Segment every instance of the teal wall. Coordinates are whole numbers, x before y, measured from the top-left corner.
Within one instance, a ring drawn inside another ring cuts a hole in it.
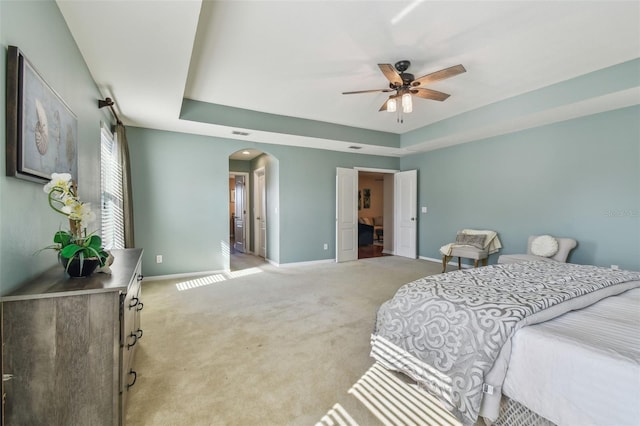
[[[249,173],[251,170],[251,163],[250,161],[242,160],[229,160],[229,170],[233,172],[240,172]]]
[[[293,135],[344,141],[357,143],[365,141],[369,145],[400,147],[400,135],[392,133],[371,130],[312,120],[266,113],[214,104],[184,98],[180,114],[181,119],[238,128],[249,129]]]
[[[335,167],[364,167],[398,169],[400,160],[396,158],[373,156],[248,142],[139,128],[128,128],[127,133],[131,154],[135,217],[136,245],[146,248],[143,258],[143,273],[148,276],[154,276],[225,269],[228,265],[229,220],[228,215],[228,190],[229,154],[244,148],[253,148],[268,154],[251,163],[251,170],[266,166],[268,223],[267,234],[267,257],[273,262],[282,264],[335,258]],[[163,264],[154,263],[156,254],[163,254]],[[330,249],[322,249],[325,242]]]
[[[527,122],[529,117],[554,109],[570,108],[580,108],[579,103],[607,95],[623,93],[628,90],[636,90],[640,84],[640,58],[629,61],[599,70],[491,104],[474,110],[468,111],[430,125],[406,133],[401,136],[401,146],[406,147],[427,142],[435,143],[440,138],[446,138],[456,134],[458,138],[464,138],[465,134],[484,131],[488,127],[502,126],[508,128],[514,123]]]
[[[49,85],[56,90],[78,118],[78,170],[79,191],[81,198],[99,209],[100,203],[100,169],[99,165],[100,121],[107,121],[111,119],[97,108],[97,101],[100,95],[93,80],[57,6],[54,1],[11,1],[1,0],[0,5],[0,41],[2,48],[0,59],[0,133],[5,136],[6,126],[5,93],[6,70],[6,50],[9,45],[17,45]],[[56,213],[48,207],[46,195],[42,189],[44,185],[6,176],[5,161],[5,148],[3,144],[0,154],[0,235],[0,294],[6,294],[23,281],[41,272],[56,262],[56,255],[52,250],[33,255],[41,248],[51,244],[53,235],[60,227],[67,228],[68,224],[62,215]],[[99,215],[95,225],[97,231],[100,223]]]
[[[615,265],[640,271],[640,107],[636,106],[572,120],[407,157],[401,160],[401,170],[419,169],[419,206],[428,206],[428,213],[419,215],[419,255],[425,257],[440,258],[439,247],[453,240],[457,230],[464,228],[491,229],[498,232],[503,248],[500,254],[525,253],[527,236],[542,233],[576,238],[578,245],[570,257],[570,262],[606,266]],[[495,262],[498,256],[492,255],[490,261]]]
[[[456,230],[465,227],[497,229],[504,246],[502,253],[524,252],[527,235],[541,232],[574,237],[580,242],[570,260],[577,263],[614,264],[640,271],[640,151],[639,110],[637,106],[545,126],[398,159],[249,142],[129,127],[128,132],[133,168],[134,203],[137,246],[145,248],[144,273],[149,276],[223,269],[228,263],[228,190],[229,154],[244,148],[255,148],[269,155],[258,160],[268,166],[267,178],[269,218],[268,235],[270,260],[282,264],[335,258],[335,167],[362,167],[419,170],[419,204],[429,207],[429,214],[419,216],[419,255],[439,259],[438,247],[452,240]],[[0,60],[0,134],[6,131],[5,104],[6,46],[17,45],[51,86],[60,94],[78,117],[79,188],[82,199],[99,206],[99,162],[100,122],[113,120],[107,111],[96,108],[99,92],[54,1],[0,1],[0,41],[4,50]],[[7,294],[21,282],[55,264],[54,252],[34,253],[50,243],[54,231],[67,225],[61,216],[49,209],[41,185],[0,174],[0,294]],[[272,122],[243,111],[240,118],[246,120],[248,115],[261,128],[292,126],[291,134],[314,136],[315,132],[332,132],[338,138],[381,145],[406,147],[455,132],[472,118],[485,124],[513,109],[515,100],[493,105],[483,113],[479,111],[401,136],[287,118]],[[640,60],[636,60],[526,95],[528,108],[543,108],[547,98],[562,106],[579,99],[585,89],[604,94],[636,87]],[[185,101],[184,118],[205,121],[210,107]],[[163,264],[155,264],[156,253],[165,256]],[[5,165],[5,149],[0,149],[0,164]]]

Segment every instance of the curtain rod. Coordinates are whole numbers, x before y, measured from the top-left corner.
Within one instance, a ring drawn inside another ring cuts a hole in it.
[[[117,124],[123,125],[121,124],[123,124],[121,120],[119,118],[113,106],[114,106],[114,101],[110,98],[108,97],[103,100],[98,99],[98,104],[99,108],[104,108],[102,107],[108,106],[116,120]]]

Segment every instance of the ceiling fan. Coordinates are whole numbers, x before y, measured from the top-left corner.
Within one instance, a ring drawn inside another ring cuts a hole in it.
[[[462,65],[457,65],[434,72],[415,79],[413,74],[405,72],[409,67],[411,63],[407,60],[401,60],[394,65],[388,64],[377,64],[384,75],[389,81],[389,88],[344,92],[341,94],[355,94],[377,92],[393,92],[381,107],[379,111],[399,112],[398,121],[403,122],[400,112],[408,113],[412,111],[412,96],[416,96],[421,98],[439,101],[445,101],[450,95],[445,93],[421,87],[425,85],[449,78],[467,71]],[[398,109],[398,100],[400,100],[402,109]]]

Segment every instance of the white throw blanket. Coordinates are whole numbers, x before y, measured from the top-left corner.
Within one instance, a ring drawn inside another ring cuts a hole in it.
[[[485,243],[483,248],[488,248],[488,254],[492,254],[500,250],[502,247],[496,232],[488,230],[479,230],[465,229],[459,232],[472,235],[477,235],[482,234],[486,235]],[[462,246],[454,243],[450,243],[441,247],[440,251],[443,255],[450,256],[452,249],[456,246]]]

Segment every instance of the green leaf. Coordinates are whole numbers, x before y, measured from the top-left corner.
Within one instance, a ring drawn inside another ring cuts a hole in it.
[[[54,236],[54,240],[53,238],[54,243],[57,243],[62,245],[62,247],[67,246],[70,242],[72,237],[71,234],[65,231],[58,231]]]
[[[91,235],[91,236],[87,238],[84,245],[89,248],[94,249],[92,250],[97,251],[101,250],[101,239],[99,236],[95,235]]]
[[[76,244],[69,244],[61,250],[60,254],[64,257],[69,259],[73,258],[76,254],[80,252],[81,254],[84,249],[83,247]]]

